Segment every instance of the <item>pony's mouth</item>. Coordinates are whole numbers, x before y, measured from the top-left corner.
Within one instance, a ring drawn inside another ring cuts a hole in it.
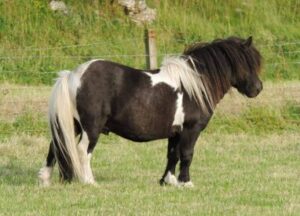
[[[262,88],[258,89],[255,89],[250,91],[246,91],[245,94],[247,97],[252,98],[256,97],[262,90]]]
[[[246,97],[252,98],[256,97],[259,93],[259,92],[254,93],[252,92],[245,95],[248,96]]]

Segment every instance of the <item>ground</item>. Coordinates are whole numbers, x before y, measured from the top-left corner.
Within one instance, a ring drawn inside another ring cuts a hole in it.
[[[216,114],[207,129],[198,140],[194,158],[191,168],[191,178],[196,187],[187,189],[159,186],[158,181],[164,170],[166,159],[166,140],[144,143],[134,143],[113,135],[102,136],[96,148],[92,163],[98,186],[83,185],[79,183],[61,184],[58,179],[57,169],[54,174],[52,185],[48,188],[40,188],[37,181],[37,173],[45,158],[49,141],[49,135],[46,121],[47,99],[50,93],[50,87],[41,86],[37,87],[6,84],[0,86],[0,195],[0,215],[115,215],[300,215],[300,127],[300,114],[299,110],[300,94],[300,82],[286,82],[282,83],[266,83],[263,91],[257,99],[247,99],[232,90],[219,105]]]

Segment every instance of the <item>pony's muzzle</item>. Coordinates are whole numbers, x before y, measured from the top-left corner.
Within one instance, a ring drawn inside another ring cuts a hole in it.
[[[259,80],[251,87],[253,88],[250,88],[247,92],[249,93],[246,93],[247,96],[251,98],[255,97],[262,91],[263,87],[263,85],[261,81]]]

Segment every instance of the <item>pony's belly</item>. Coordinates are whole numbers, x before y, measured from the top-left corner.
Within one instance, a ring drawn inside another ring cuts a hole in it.
[[[147,76],[144,85],[131,91],[127,90],[129,97],[125,97],[124,95],[120,95],[114,99],[111,105],[111,114],[107,122],[107,126],[109,130],[125,138],[136,141],[146,141],[171,137],[173,124],[176,125],[178,118],[175,118],[177,115],[178,93],[171,87],[165,84],[159,84],[155,86],[151,86]],[[182,100],[182,94],[180,94],[180,99]],[[182,115],[180,119],[183,119]]]
[[[112,121],[108,121],[107,124],[107,129],[112,132],[118,135],[131,140],[141,142],[154,140],[166,138],[171,136],[173,131],[171,126],[163,125],[147,124],[144,122],[139,124],[135,124],[132,122],[129,123]]]

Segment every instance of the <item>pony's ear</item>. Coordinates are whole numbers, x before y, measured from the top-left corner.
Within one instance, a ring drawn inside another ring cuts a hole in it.
[[[244,43],[245,46],[250,47],[252,43],[252,36],[250,36]]]

